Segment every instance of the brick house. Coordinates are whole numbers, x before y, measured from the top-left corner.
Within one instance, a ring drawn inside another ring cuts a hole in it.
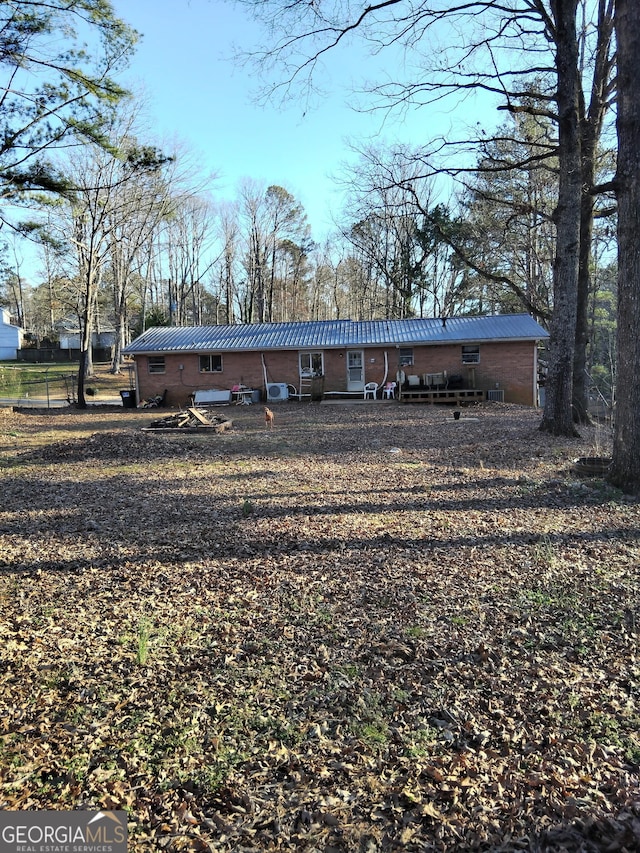
[[[254,389],[252,400],[318,399],[334,396],[362,396],[366,383],[375,383],[378,398],[387,382],[397,382],[397,396],[406,401],[459,402],[461,393],[468,390],[470,399],[495,399],[535,406],[538,400],[538,344],[550,336],[529,314],[457,318],[357,321],[346,320],[186,327],[157,327],[146,330],[123,351],[134,360],[138,401],[166,393],[165,402],[171,406],[185,406],[196,396],[216,402],[228,402],[243,389]]]

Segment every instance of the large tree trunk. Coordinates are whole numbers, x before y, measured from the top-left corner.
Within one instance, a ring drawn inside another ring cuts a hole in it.
[[[116,312],[115,331],[116,332],[112,357],[110,373],[118,376],[121,372],[122,352],[127,343],[126,338],[126,304],[120,304]]]
[[[77,408],[86,409],[87,405],[85,394],[85,381],[88,376],[92,375],[93,369],[92,339],[98,287],[96,261],[90,249],[84,261],[83,275],[85,283],[81,320],[81,329],[80,356],[77,385]]]
[[[640,3],[636,0],[617,0],[616,23],[618,70],[618,104],[617,121],[618,143],[618,166],[616,182],[618,202],[618,344],[617,349],[615,422],[611,481],[626,492],[640,493],[640,333],[640,244],[637,231],[640,220],[640,62]]]
[[[576,25],[577,0],[556,0],[554,7],[556,29],[555,40],[556,44],[557,96],[559,119],[559,182],[558,203],[556,211],[557,241],[553,272],[554,286],[554,307],[550,330],[550,357],[545,396],[545,405],[541,429],[553,434],[571,436],[575,435],[572,407],[573,383],[573,366],[575,343],[580,233],[581,177],[581,149],[579,127],[579,73]]]
[[[580,241],[575,343],[573,389],[573,415],[576,423],[590,423],[588,408],[587,353],[589,330],[589,300],[591,281],[590,267],[593,227],[594,199],[590,191],[593,184],[593,158],[584,151],[585,140],[583,135],[583,190],[581,202],[580,225]]]
[[[589,337],[589,307],[591,284],[590,265],[591,267],[595,200],[593,190],[596,179],[596,155],[605,115],[609,104],[612,67],[611,47],[613,32],[613,0],[600,0],[598,8],[597,39],[588,110],[582,94],[580,104],[580,117],[582,176],[581,222],[576,331],[576,347],[574,361],[574,387],[573,396],[574,418],[577,423],[588,423],[590,419],[588,409],[587,348]]]
[[[90,311],[85,310],[82,323],[81,336],[81,343],[79,355],[79,363],[77,383],[77,406],[80,410],[88,408],[85,393],[85,381],[87,376],[91,358],[92,321]]]
[[[122,351],[126,344],[127,285],[128,265],[115,247],[111,249],[111,271],[113,278],[113,295],[115,324],[115,338],[110,369],[110,374],[117,375],[121,372]]]

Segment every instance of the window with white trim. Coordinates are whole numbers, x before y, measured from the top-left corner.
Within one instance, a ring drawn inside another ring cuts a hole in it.
[[[299,364],[300,376],[315,377],[319,377],[324,375],[323,355],[322,351],[299,352]]]
[[[400,348],[399,353],[399,361],[400,367],[412,366],[414,363],[414,355],[413,348]]]
[[[219,354],[201,354],[199,357],[199,371],[203,373],[222,372],[223,368],[222,363],[222,356]]]
[[[166,368],[165,365],[165,356],[148,356],[148,373],[152,374],[156,374],[165,373]]]
[[[480,361],[480,349],[479,345],[462,345],[462,364],[478,364]]]

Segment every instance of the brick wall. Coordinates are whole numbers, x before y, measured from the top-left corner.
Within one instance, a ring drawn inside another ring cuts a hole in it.
[[[534,405],[535,344],[531,342],[516,343],[480,343],[480,362],[472,366],[462,365],[462,347],[457,345],[414,347],[414,364],[403,368],[406,374],[438,373],[444,371],[449,375],[462,375],[465,387],[474,387],[485,391],[497,388],[504,390],[506,402]],[[137,386],[139,399],[144,400],[167,391],[167,405],[172,406],[187,405],[192,394],[199,389],[230,390],[236,383],[264,390],[263,363],[259,352],[222,354],[222,372],[200,373],[198,354],[166,354],[165,359],[165,373],[149,374],[147,356],[136,357]],[[268,382],[282,382],[299,386],[299,363],[297,350],[264,353],[264,361]],[[324,391],[347,391],[347,350],[324,350]],[[385,347],[364,348],[364,381],[382,383],[385,378]],[[398,368],[398,349],[386,348],[388,363],[387,380],[395,380]]]
[[[199,355],[189,353],[165,355],[165,373],[148,373],[148,358],[143,356],[136,357],[136,365],[138,396],[141,401],[167,391],[166,403],[170,406],[184,406],[188,404],[191,396],[196,390],[204,389],[230,390],[234,385],[243,384],[248,387],[263,389],[264,383],[260,352],[222,354],[222,372],[201,373],[199,369]],[[297,377],[297,353],[294,353],[296,369],[294,373]],[[269,381],[287,381],[286,378],[274,380],[269,377]]]
[[[462,375],[465,387],[480,389],[486,391],[499,388],[505,391],[505,402],[534,405],[535,357],[535,344],[531,342],[509,342],[505,343],[479,343],[480,361],[474,365],[466,365],[462,363],[462,345],[414,347],[414,366],[402,368],[408,374],[438,373],[446,371],[448,375]]]

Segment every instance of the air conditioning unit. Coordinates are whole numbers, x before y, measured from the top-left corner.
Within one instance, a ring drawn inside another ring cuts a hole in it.
[[[267,400],[270,402],[278,402],[287,400],[289,396],[288,387],[288,383],[269,383],[267,386]]]
[[[498,390],[487,390],[487,399],[490,401],[500,402],[504,402],[504,389]]]

